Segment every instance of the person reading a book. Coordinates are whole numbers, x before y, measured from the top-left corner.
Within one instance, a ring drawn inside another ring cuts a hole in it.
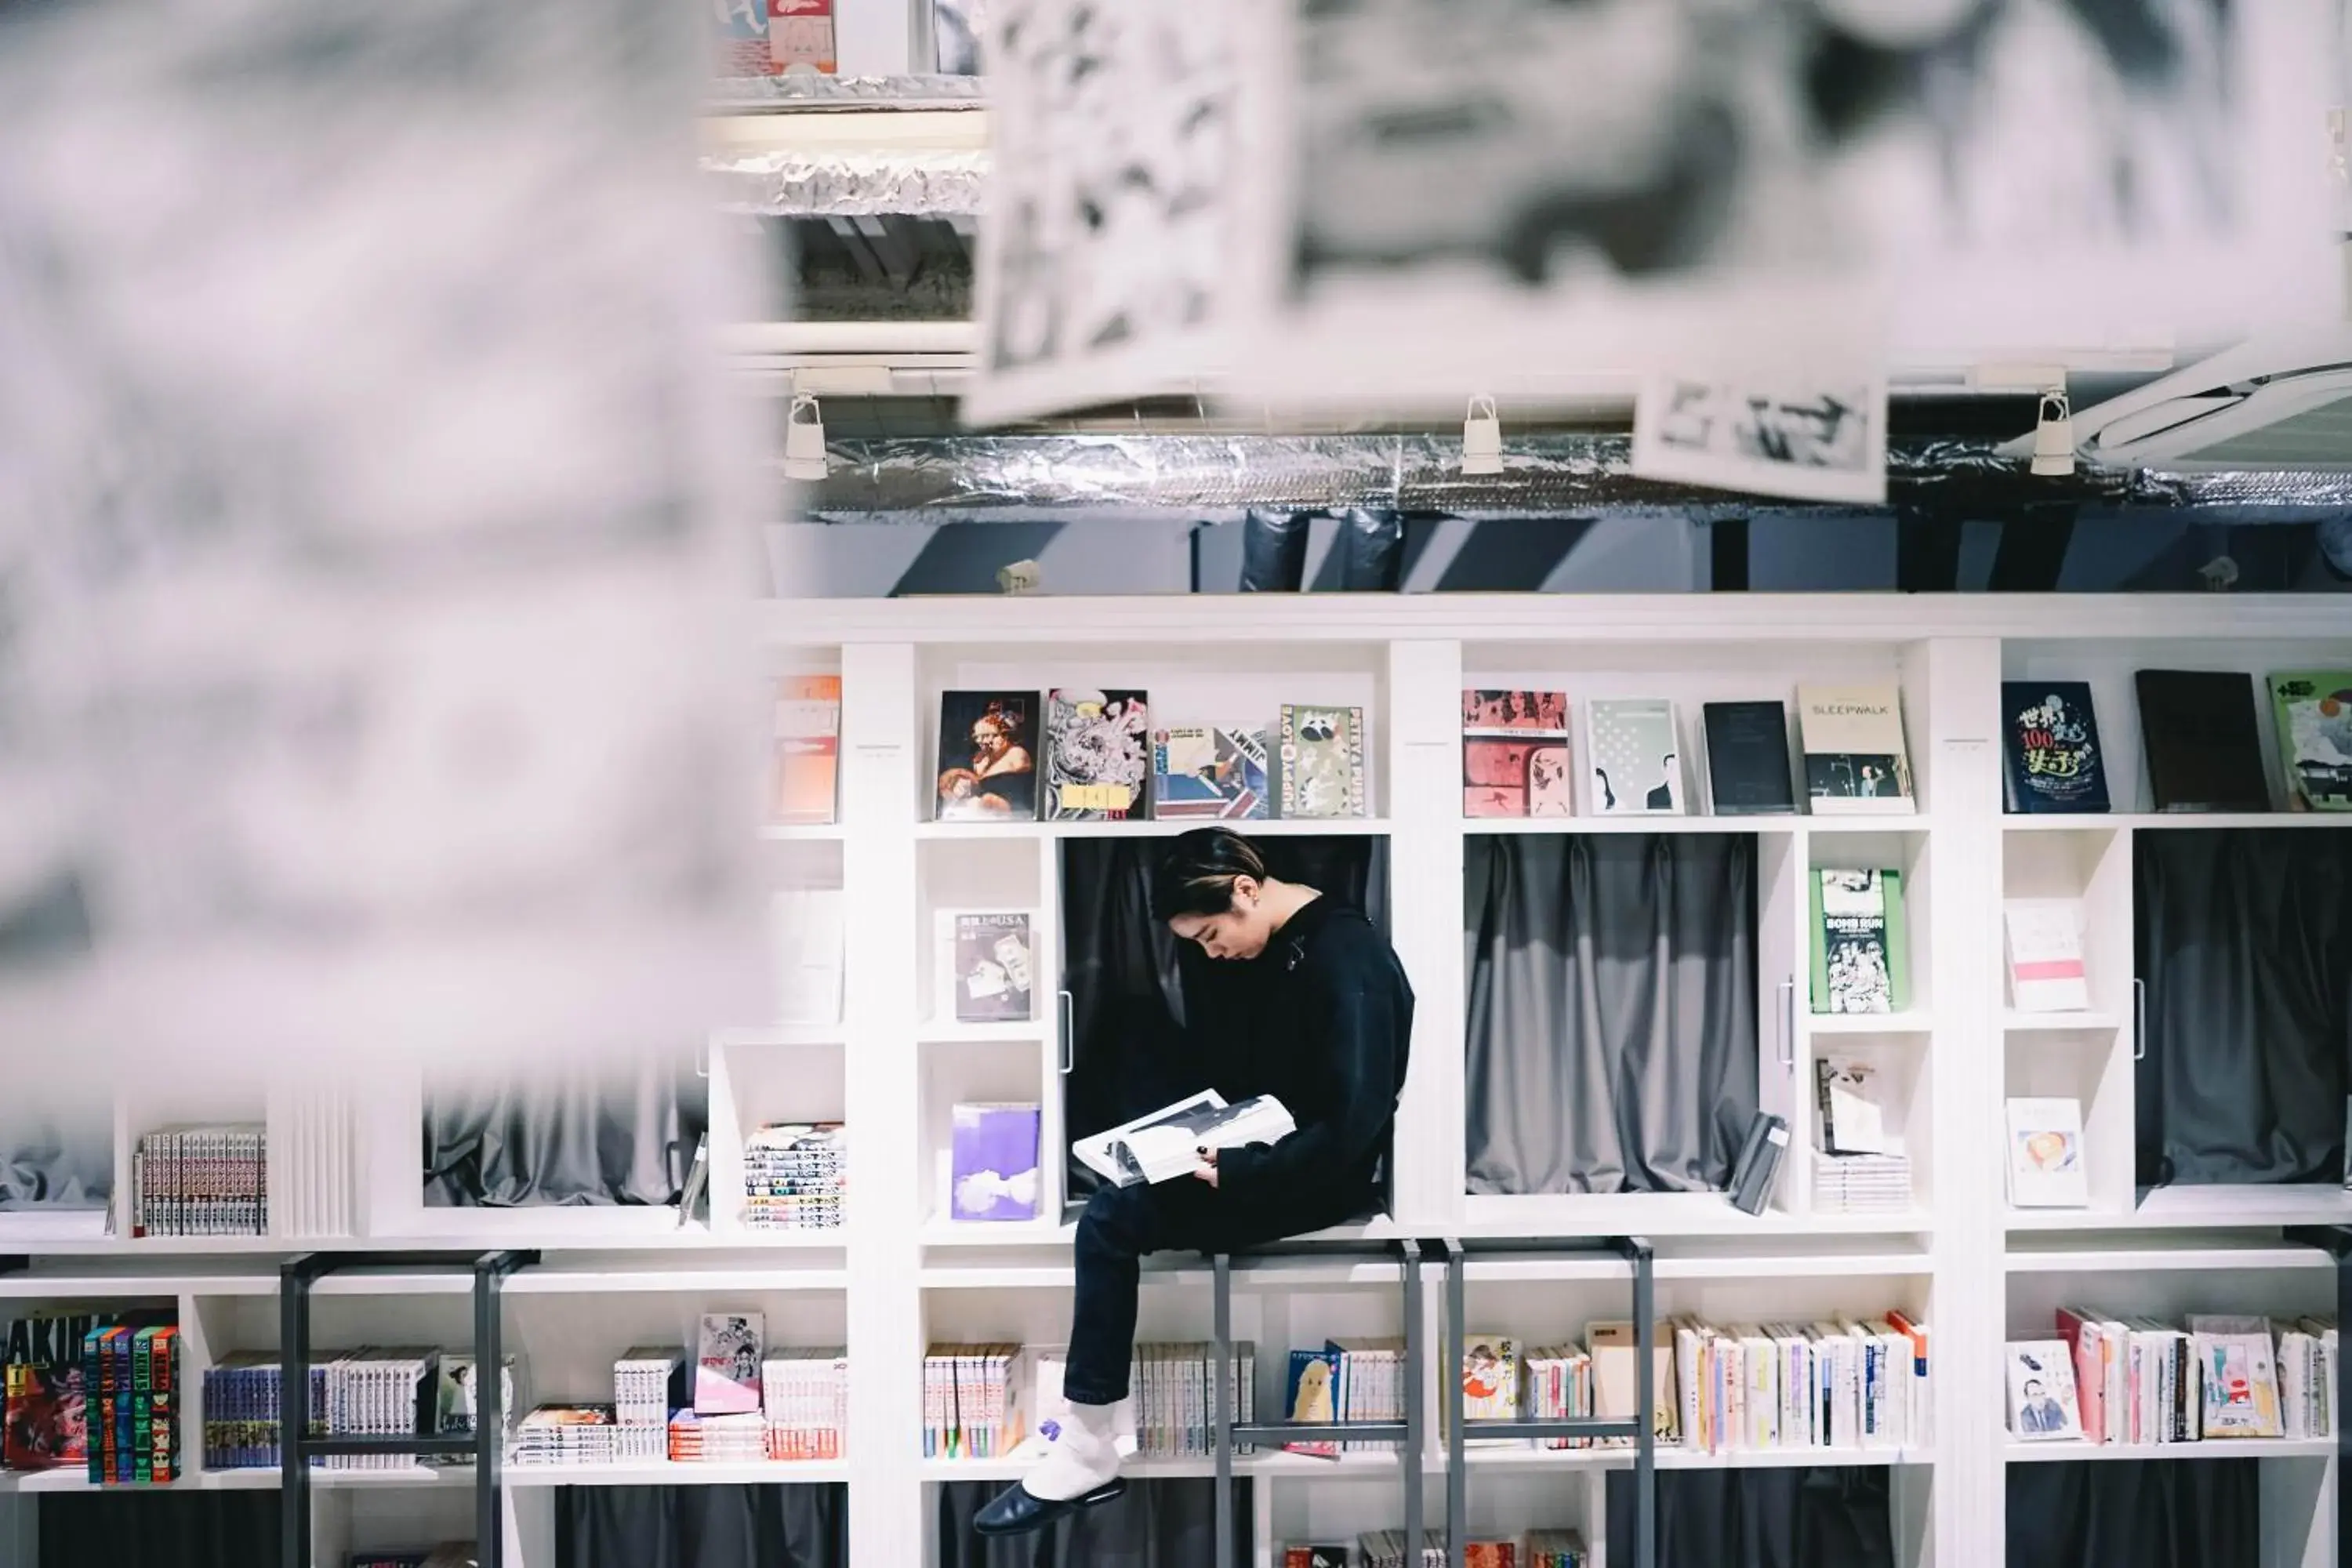
[[[1177,837],[1154,877],[1151,910],[1177,939],[1238,968],[1253,1002],[1240,1025],[1186,1040],[1200,1076],[1231,1103],[1270,1095],[1288,1110],[1295,1130],[1273,1142],[1200,1150],[1197,1163],[1175,1180],[1100,1187],[1091,1197],[1075,1232],[1076,1293],[1063,1388],[1071,1412],[1030,1474],[982,1508],[974,1523],[984,1535],[1025,1532],[1122,1493],[1112,1409],[1129,1394],[1141,1257],[1157,1251],[1227,1252],[1360,1218],[1376,1210],[1407,1062],[1414,995],[1394,952],[1362,912],[1310,887],[1273,878],[1257,847],[1231,829],[1207,826]]]

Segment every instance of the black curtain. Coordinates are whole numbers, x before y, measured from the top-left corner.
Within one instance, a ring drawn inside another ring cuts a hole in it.
[[[1214,1480],[1207,1479],[1158,1479],[1131,1481],[1122,1500],[1082,1511],[1034,1536],[987,1540],[971,1529],[972,1515],[1002,1488],[992,1483],[951,1482],[939,1486],[937,1568],[1214,1568]],[[1251,1480],[1240,1478],[1234,1484],[1234,1562],[1250,1561]]]
[[[1756,838],[1749,835],[1610,835],[1473,836],[1465,845],[1467,1187],[1472,1194],[1652,1193],[1722,1189],[1758,1101]]]
[[[665,1052],[627,1069],[567,1068],[553,1061],[509,1079],[443,1083],[429,1093],[423,1128],[424,1200],[427,1207],[627,1205],[665,1205],[679,1202],[697,1142],[708,1132],[708,1085],[688,1061]]]
[[[2258,1458],[2066,1461],[2010,1465],[2007,1473],[2006,1568],[2254,1568],[2261,1560],[2262,1533]]]
[[[1238,966],[1217,966],[1188,944],[1179,944],[1150,911],[1150,883],[1166,845],[1150,838],[1069,838],[1062,844],[1063,984],[1071,994],[1071,1070],[1064,1081],[1066,1124],[1073,1140],[1119,1123],[1201,1089],[1181,1045],[1187,1026],[1202,1032],[1249,1005],[1248,975]],[[1388,845],[1384,837],[1347,836],[1256,838],[1271,876],[1318,889],[1361,909],[1384,936],[1388,931]],[[1068,1161],[1069,1196],[1081,1204],[1099,1180],[1074,1158]]]
[[[2134,840],[2137,973],[2146,988],[2146,1050],[2136,1068],[2137,1178],[2140,1185],[2335,1183],[2343,1179],[2347,1057],[2352,1057],[2352,835],[2285,829],[2182,830],[2138,832]]]
[[[1661,1471],[1655,1475],[1656,1568],[1895,1568],[1889,1469],[1883,1467]],[[1611,1563],[1633,1563],[1633,1476],[1626,1469],[1612,1469],[1607,1478],[1607,1557]]]
[[[567,1568],[847,1568],[846,1487],[836,1484],[708,1485],[561,1488],[556,1518],[556,1561]]]
[[[281,1536],[278,1495],[274,1491],[140,1491],[43,1494],[37,1507],[39,1568],[248,1568],[279,1562]]]

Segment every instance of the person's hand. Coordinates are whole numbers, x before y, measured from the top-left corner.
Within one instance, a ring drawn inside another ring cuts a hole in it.
[[[1218,1184],[1218,1173],[1216,1169],[1217,1151],[1202,1146],[1196,1151],[1202,1165],[1193,1172],[1197,1178],[1204,1181],[1213,1187]]]

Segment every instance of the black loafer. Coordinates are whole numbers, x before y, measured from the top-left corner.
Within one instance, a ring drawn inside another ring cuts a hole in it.
[[[1110,1482],[1072,1500],[1057,1501],[1036,1498],[1016,1482],[980,1510],[974,1518],[974,1530],[983,1537],[1009,1536],[1036,1531],[1080,1510],[1117,1500],[1128,1489],[1124,1478],[1114,1478]]]

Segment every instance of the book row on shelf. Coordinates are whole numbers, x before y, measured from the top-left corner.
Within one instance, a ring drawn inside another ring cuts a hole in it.
[[[181,1473],[179,1330],[168,1312],[112,1315],[57,1315],[16,1320],[9,1327],[0,1377],[5,1439],[0,1439],[0,1462],[16,1470],[83,1469],[90,1484],[105,1486],[170,1481]]]
[[[745,1194],[743,1222],[751,1229],[795,1231],[842,1227],[847,1180],[847,1134],[843,1123],[779,1123],[763,1126],[745,1140],[741,1156]]]
[[[2259,1315],[2191,1315],[2180,1328],[2141,1316],[2113,1317],[2083,1308],[2058,1310],[2053,1338],[2010,1342],[2006,1359],[2009,1433],[2020,1442],[2076,1441],[2097,1445],[2169,1445],[2228,1439],[2329,1439],[2336,1436],[2337,1327],[2333,1317],[2310,1316],[2280,1326]]]
[[[135,1237],[261,1236],[268,1233],[267,1135],[262,1126],[214,1125],[168,1128],[142,1134],[133,1145],[131,1234]]]
[[[1272,727],[1186,722],[1153,728],[1150,695],[1139,689],[951,691],[941,694],[934,813],[940,820],[1084,820],[1362,816],[1367,797],[1363,710],[1285,704]],[[1463,813],[1468,818],[1685,814],[1691,777],[1704,777],[1713,815],[1788,815],[1798,811],[1786,704],[1777,700],[1704,702],[1696,731],[1706,762],[1694,771],[1676,702],[1662,697],[1593,698],[1581,704],[1578,735],[1564,691],[1473,689],[1462,692]],[[2265,812],[2271,802],[2252,677],[2242,672],[2138,670],[2134,687],[2156,811]],[[1886,682],[1797,689],[1803,799],[1815,813],[1910,812],[1913,798],[1898,685]],[[2011,812],[2104,813],[2112,809],[2094,697],[2084,680],[2003,682],[2005,791]],[[2273,672],[2265,683],[2288,799],[2300,810],[2352,810],[2352,670]],[[841,690],[838,676],[785,678],[777,690],[772,820],[781,825],[831,824],[836,809]]]
[[[1449,1559],[1444,1535],[1437,1531],[1425,1531],[1417,1563],[1408,1549],[1403,1531],[1380,1530],[1360,1533],[1351,1549],[1346,1542],[1297,1542],[1285,1546],[1278,1568],[1445,1568]],[[1588,1568],[1591,1561],[1580,1534],[1572,1531],[1534,1530],[1514,1539],[1476,1538],[1465,1542],[1464,1568]]]

